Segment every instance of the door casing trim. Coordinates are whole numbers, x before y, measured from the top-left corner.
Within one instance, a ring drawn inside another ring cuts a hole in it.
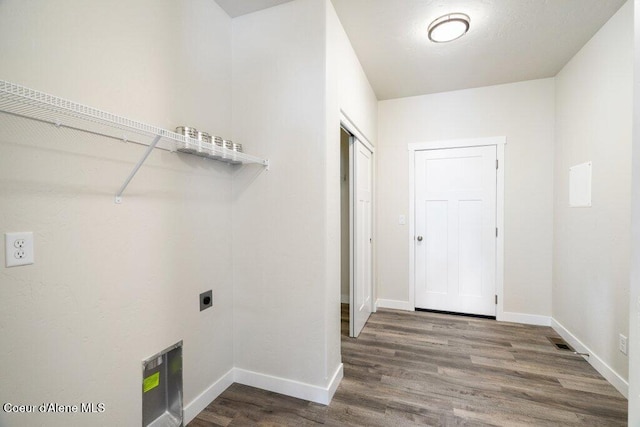
[[[409,233],[408,237],[409,251],[409,305],[415,310],[415,246],[414,242],[415,236],[415,157],[416,151],[433,150],[453,148],[462,148],[484,146],[495,146],[498,163],[496,189],[496,223],[498,230],[498,236],[496,240],[496,293],[498,297],[498,303],[496,307],[496,319],[501,322],[504,318],[504,201],[505,161],[504,150],[506,143],[506,136],[448,140],[441,140],[413,143],[408,143],[409,181]]]

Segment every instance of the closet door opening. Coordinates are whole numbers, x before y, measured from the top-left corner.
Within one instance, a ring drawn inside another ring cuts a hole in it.
[[[372,208],[373,184],[373,153],[367,146],[342,127],[341,132],[341,192],[342,202],[341,206],[342,242],[342,272],[341,276],[343,301],[345,302],[348,282],[348,297],[349,337],[357,337],[366,323],[373,309],[372,226],[373,213]],[[346,309],[343,305],[344,316]]]

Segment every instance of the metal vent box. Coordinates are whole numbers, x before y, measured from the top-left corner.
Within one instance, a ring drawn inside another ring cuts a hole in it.
[[[151,357],[143,362],[142,393],[143,427],[183,427],[183,408],[182,353],[182,340],[174,345]]]

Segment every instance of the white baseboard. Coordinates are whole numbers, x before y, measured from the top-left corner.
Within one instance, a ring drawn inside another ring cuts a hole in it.
[[[188,424],[192,420],[231,385],[235,382],[254,387],[326,405],[330,403],[343,377],[343,364],[341,363],[336,370],[328,386],[324,388],[303,383],[236,368],[230,370],[198,396],[185,406],[183,411],[184,425]]]
[[[341,363],[333,376],[329,384],[326,388],[316,386],[291,380],[259,373],[238,368],[235,368],[235,382],[246,385],[306,400],[325,405],[328,405],[343,376],[343,366]]]
[[[517,323],[533,325],[544,326],[551,326],[551,317],[547,316],[539,315],[535,315],[523,313],[509,312],[503,312],[502,314],[498,313],[497,318],[498,321],[510,322]]]
[[[394,300],[386,299],[376,299],[376,308],[385,308],[401,310],[408,311],[415,311],[415,307],[411,306],[411,304],[407,301]]]
[[[342,379],[343,379],[344,371],[343,363],[340,363],[333,376],[327,388],[328,392],[327,395],[328,397],[326,405],[328,405],[331,401]]]
[[[349,294],[342,294],[341,297],[341,303],[344,304],[349,304],[350,302],[350,298]]]
[[[184,425],[186,425],[191,421],[234,382],[234,372],[235,368],[232,368],[222,377],[184,407],[183,413]]]
[[[624,396],[628,399],[628,393],[629,385],[627,381],[618,374],[597,355],[585,345],[562,325],[559,322],[552,318],[552,328],[579,353],[588,353],[589,357],[585,359],[610,383]]]

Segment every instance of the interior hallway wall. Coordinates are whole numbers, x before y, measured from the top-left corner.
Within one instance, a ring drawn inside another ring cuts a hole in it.
[[[236,175],[234,181],[234,326],[236,367],[251,381],[264,381],[282,393],[304,395],[305,391],[316,390],[305,398],[314,399],[322,389],[330,395],[341,377],[340,336],[340,234],[340,111],[350,115],[371,140],[375,140],[376,100],[329,0],[299,0],[233,19],[233,107],[234,139],[252,146],[255,152],[271,159],[270,171],[246,168]]]
[[[628,375],[628,358],[618,351],[618,337],[620,333],[628,337],[629,317],[629,277],[631,185],[631,148],[633,95],[633,4],[629,0],[556,76],[556,118],[553,300],[553,317],[625,381]],[[569,208],[569,167],[588,161],[592,161],[592,208]]]
[[[377,99],[373,90],[342,26],[330,0],[323,0],[325,5],[325,18],[326,28],[325,32],[326,78],[325,84],[326,108],[325,120],[326,130],[326,163],[325,167],[327,171],[326,196],[328,243],[327,250],[327,266],[328,276],[326,305],[327,321],[327,348],[338,351],[331,352],[329,359],[341,363],[340,347],[341,312],[340,307],[340,240],[340,219],[341,215],[340,190],[340,181],[335,179],[340,175],[340,124],[345,119],[350,130],[360,138],[374,146],[377,142]],[[375,285],[375,269],[372,276]],[[372,291],[375,298],[375,287]],[[374,210],[376,201],[374,197]]]
[[[332,286],[335,306],[339,311],[339,239],[335,271],[337,275],[328,283],[327,254],[328,237],[326,196],[327,168],[325,113],[325,0],[298,0],[233,19],[233,109],[234,139],[270,159],[271,164],[268,172],[260,168],[245,168],[236,174],[233,185],[234,323],[234,351],[236,367],[249,373],[248,378],[256,380],[270,376],[280,392],[291,393],[297,381],[306,389],[327,387],[339,366],[339,359],[328,354],[339,354],[339,330],[329,330],[327,324],[327,287]],[[335,234],[339,236],[339,209]],[[339,168],[331,177],[336,183],[339,172]]]
[[[104,414],[6,414],[0,410],[0,426],[35,426],[140,425],[141,415],[141,361],[182,339],[184,343],[184,404],[188,404],[232,367],[231,173],[229,165],[156,149],[128,187],[121,205],[114,204],[114,195],[147,147],[1,115],[0,127],[0,231],[34,231],[35,241],[35,265],[5,269],[2,244],[0,274],[0,402],[37,405],[48,401],[62,404],[105,403]],[[164,128],[188,125],[227,137],[231,134],[231,19],[211,0],[184,1],[154,0],[91,2],[76,0],[0,1],[0,78]],[[198,293],[213,288],[215,308],[199,313]]]
[[[378,185],[377,233],[378,237],[378,297],[384,304],[414,309],[408,306],[409,292],[409,225],[399,225],[398,216],[404,215],[409,218],[409,184],[407,144],[427,141],[500,136],[506,136],[505,157],[505,247],[504,308],[505,312],[538,316],[551,316],[551,304],[553,189],[554,91],[554,79],[539,80],[384,101],[379,102]]]

